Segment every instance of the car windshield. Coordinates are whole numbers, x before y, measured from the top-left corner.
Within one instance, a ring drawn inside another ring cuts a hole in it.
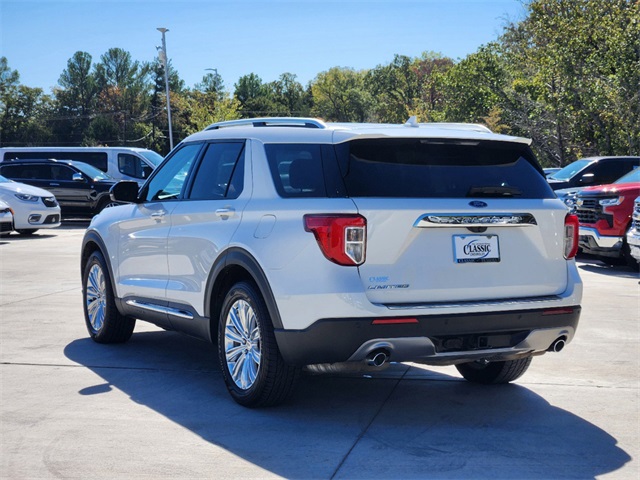
[[[0,183],[8,183],[13,181],[11,180],[10,180],[0,175]]]
[[[148,160],[155,166],[158,166],[164,159],[162,156],[155,152],[151,151],[140,151],[139,153],[145,157]]]
[[[92,166],[82,162],[75,161],[73,165],[86,175],[94,180],[112,180],[113,178],[106,173]]]
[[[548,177],[551,180],[561,180],[563,181],[568,180],[574,176],[580,171],[582,170],[592,162],[592,160],[582,159],[571,163],[557,172]]]
[[[614,182],[616,184],[629,183],[636,182],[640,182],[640,168],[635,168],[630,172],[626,174]]]

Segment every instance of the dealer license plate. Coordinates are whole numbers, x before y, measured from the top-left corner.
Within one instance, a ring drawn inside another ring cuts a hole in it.
[[[457,263],[475,263],[496,262],[500,261],[499,243],[497,235],[453,235],[454,253],[454,261]]]

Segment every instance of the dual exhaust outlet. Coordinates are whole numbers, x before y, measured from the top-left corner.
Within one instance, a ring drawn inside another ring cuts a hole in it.
[[[374,367],[381,367],[389,361],[390,354],[389,351],[383,348],[380,348],[373,351],[367,355],[366,360],[367,365]],[[561,336],[556,339],[549,347],[547,351],[557,353],[563,350],[566,344],[566,336]]]

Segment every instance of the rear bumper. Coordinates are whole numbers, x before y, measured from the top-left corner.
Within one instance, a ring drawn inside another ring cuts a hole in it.
[[[555,340],[562,337],[566,343],[570,342],[575,334],[581,310],[580,306],[557,309],[544,309],[466,314],[433,315],[413,317],[417,323],[373,325],[374,318],[342,319],[323,319],[304,330],[276,330],[276,339],[285,362],[296,365],[364,361],[372,352],[382,349],[388,352],[390,361],[412,361],[435,365],[448,365],[477,359],[504,360],[543,353],[548,350]]]

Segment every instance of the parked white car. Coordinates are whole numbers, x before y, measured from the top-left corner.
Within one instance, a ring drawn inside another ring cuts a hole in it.
[[[8,204],[0,200],[0,235],[9,234],[13,229],[13,213],[11,209]]]
[[[6,202],[13,211],[14,230],[23,235],[29,235],[42,228],[52,228],[60,226],[61,222],[61,211],[55,196],[46,190],[10,180],[4,177],[0,176],[0,200]]]
[[[120,182],[111,189],[112,199],[129,204],[106,209],[94,217],[84,237],[81,258],[85,320],[90,336],[98,343],[125,342],[131,337],[137,318],[217,344],[221,373],[232,397],[244,406],[266,406],[283,402],[291,392],[302,366],[382,367],[390,361],[455,366],[467,381],[487,384],[512,382],[525,372],[534,356],[562,350],[574,337],[581,310],[582,285],[574,259],[578,246],[578,221],[552,191],[526,139],[494,134],[484,126],[460,124],[418,124],[413,117],[406,125],[332,124],[313,119],[269,118],[221,122],[182,140],[139,190],[136,182]]]

